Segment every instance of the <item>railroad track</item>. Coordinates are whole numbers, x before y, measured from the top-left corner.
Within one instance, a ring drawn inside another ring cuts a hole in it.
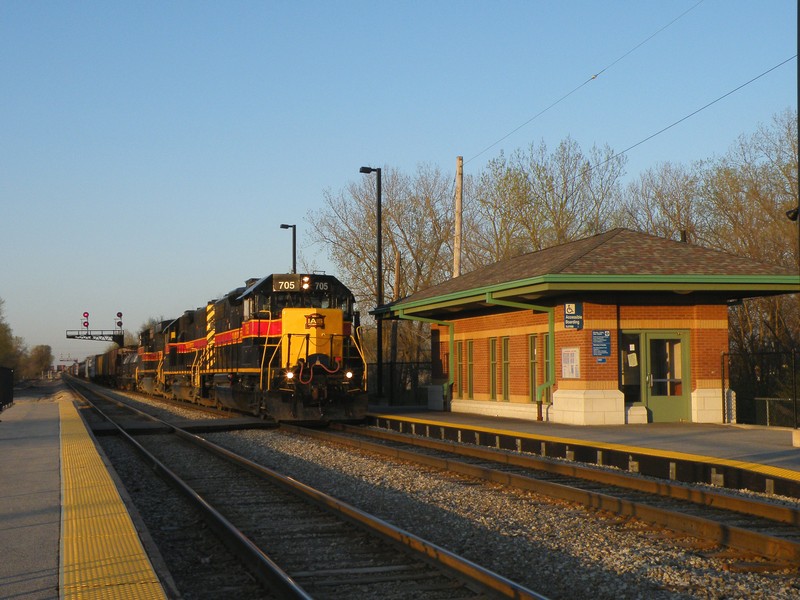
[[[285,430],[448,471],[582,504],[591,508],[640,520],[706,541],[708,552],[719,552],[722,547],[740,552],[742,569],[800,567],[800,508],[710,488],[643,478],[620,471],[604,469],[529,455],[419,437],[382,430],[344,425],[333,426],[337,431],[323,431],[283,425]],[[773,564],[750,564],[747,559],[752,556],[770,560]]]
[[[413,598],[545,598],[539,594],[487,570],[450,552],[271,469],[262,466],[86,387],[82,387],[81,395],[109,421],[125,421],[119,431],[148,464],[195,505],[206,522],[245,563],[249,571],[271,593],[290,598],[344,598],[348,597]],[[139,429],[139,420],[157,420],[169,434],[151,433],[134,437],[124,431],[124,427]]]

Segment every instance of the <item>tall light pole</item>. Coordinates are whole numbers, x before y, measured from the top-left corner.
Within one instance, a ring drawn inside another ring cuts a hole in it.
[[[381,168],[374,168],[363,166],[358,171],[363,174],[369,174],[375,172],[377,176],[376,211],[376,229],[377,233],[376,258],[377,262],[376,269],[377,307],[380,308],[383,304],[383,280],[382,257],[382,207]],[[377,373],[376,381],[377,385],[377,397],[383,397],[383,374],[382,370],[383,358],[383,350],[382,319],[376,315],[377,335],[377,349],[376,353]]]
[[[798,430],[798,395],[796,369],[796,363],[795,359],[797,350],[793,348],[792,355],[792,371],[794,399],[793,405],[794,429]],[[785,214],[790,221],[798,222],[798,272],[800,275],[800,205],[799,205],[793,209],[788,210]]]
[[[292,229],[292,274],[296,274],[296,224],[281,224],[280,227],[282,229]]]

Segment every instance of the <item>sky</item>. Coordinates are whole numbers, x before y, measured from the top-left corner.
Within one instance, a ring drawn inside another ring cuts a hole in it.
[[[797,5],[795,0],[546,0],[304,1],[94,1],[0,0],[0,295],[3,319],[28,347],[50,345],[57,364],[103,352],[109,342],[67,340],[65,330],[80,329],[84,310],[90,312],[90,329],[111,329],[120,310],[126,330],[136,333],[151,318],[173,318],[243,284],[246,279],[291,270],[291,231],[279,229],[280,223],[297,224],[298,269],[307,264],[337,274],[312,235],[307,216],[322,210],[325,192],[337,193],[361,178],[361,165],[413,173],[423,164],[454,174],[457,155],[465,157],[465,175],[478,175],[489,160],[543,142],[552,149],[569,136],[587,153],[594,144],[626,152],[629,179],[664,162],[686,164],[724,155],[739,136],[751,134],[785,110],[797,110]],[[714,101],[712,105],[645,142],[651,136]]]

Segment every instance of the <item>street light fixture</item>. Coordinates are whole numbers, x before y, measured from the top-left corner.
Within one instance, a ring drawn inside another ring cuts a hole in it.
[[[280,227],[282,229],[292,229],[292,274],[296,274],[296,224],[281,224]]]
[[[383,304],[383,280],[382,257],[382,207],[381,168],[375,168],[363,166],[358,170],[363,174],[377,173],[376,212],[376,235],[377,239],[376,250],[376,272],[377,306],[379,309]],[[383,397],[383,374],[382,370],[383,356],[383,350],[382,319],[377,316],[376,321],[377,329],[376,352],[377,374],[376,380],[377,386],[377,397]]]

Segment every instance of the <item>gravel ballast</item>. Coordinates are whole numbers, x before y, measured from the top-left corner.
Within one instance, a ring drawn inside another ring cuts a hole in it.
[[[731,571],[731,560],[706,556],[686,538],[672,536],[641,522],[590,511],[576,505],[448,474],[283,432],[254,430],[208,435],[208,439],[291,476],[553,598],[764,598],[783,599],[800,598],[800,585],[796,572],[776,571],[763,573]]]

